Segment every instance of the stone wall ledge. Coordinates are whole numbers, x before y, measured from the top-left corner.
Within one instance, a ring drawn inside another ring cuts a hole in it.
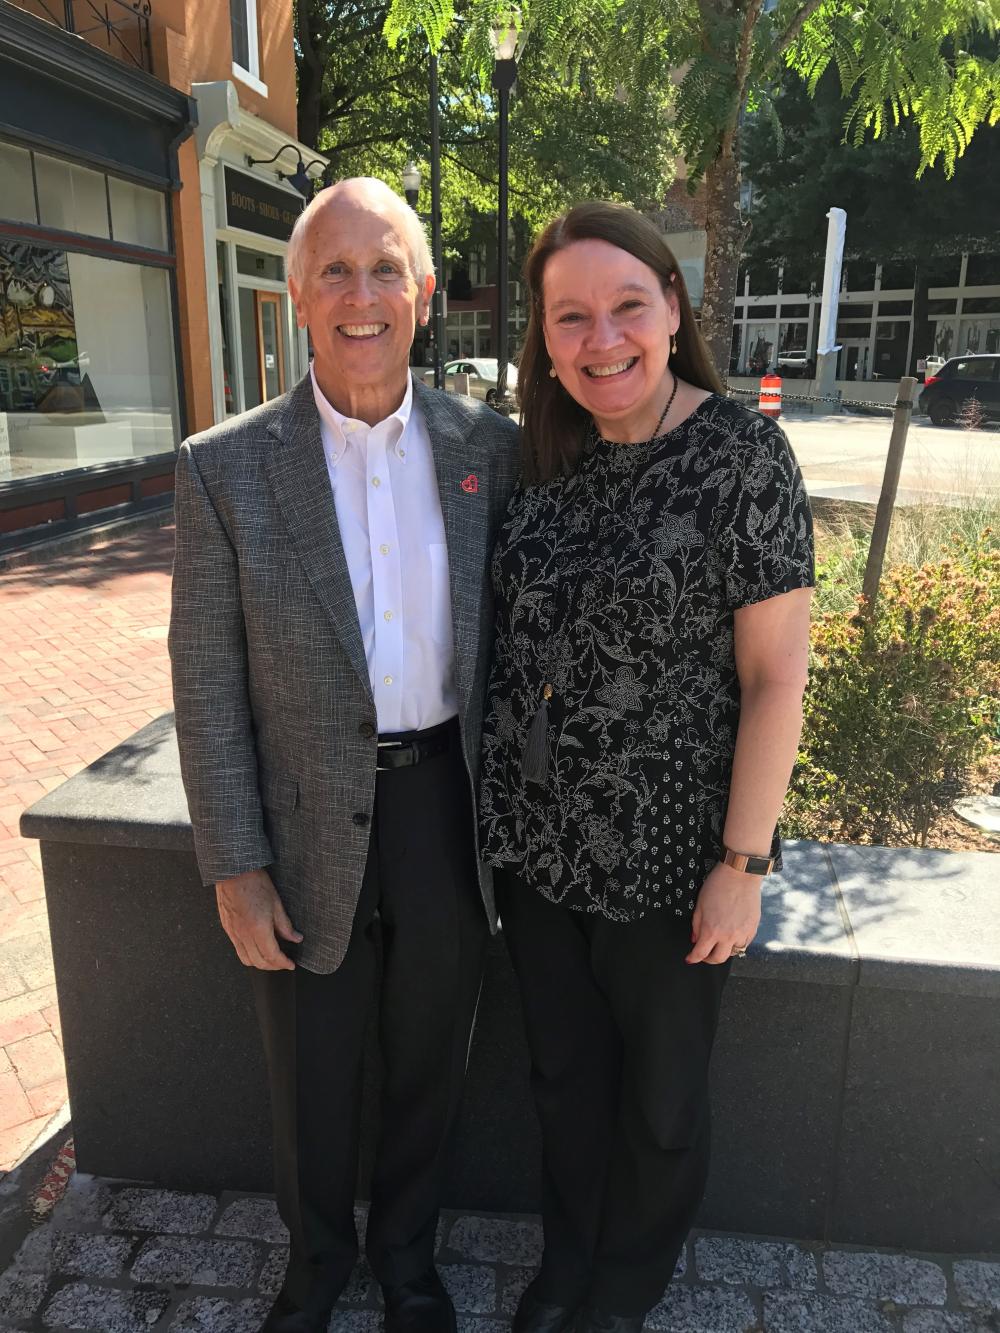
[[[740,976],[852,987],[873,987],[1000,998],[1000,862],[995,854],[790,841],[785,844],[784,871],[765,883],[761,929],[745,960],[735,963]],[[21,833],[48,842],[192,853],[194,844],[181,778],[172,714],[168,712],[33,805],[21,818]]]

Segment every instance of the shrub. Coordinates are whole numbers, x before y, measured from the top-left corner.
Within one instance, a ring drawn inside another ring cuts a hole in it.
[[[925,845],[931,826],[965,788],[970,767],[996,740],[1000,707],[1000,553],[988,528],[977,542],[955,536],[941,559],[921,567],[897,566],[884,575],[875,614],[869,614],[860,596],[853,611],[822,611],[813,625],[811,674],[798,764],[792,780],[783,825],[787,834],[850,841]]]

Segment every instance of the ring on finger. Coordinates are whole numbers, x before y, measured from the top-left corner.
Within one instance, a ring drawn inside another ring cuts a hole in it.
[[[747,946],[738,946],[734,945],[731,950],[730,957],[743,958],[747,957]]]

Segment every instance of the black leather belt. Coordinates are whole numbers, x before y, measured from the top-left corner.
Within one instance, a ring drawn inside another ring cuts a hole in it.
[[[414,766],[426,760],[446,752],[451,748],[453,737],[457,732],[457,719],[438,726],[417,732],[382,736],[378,737],[376,771],[385,771]]]

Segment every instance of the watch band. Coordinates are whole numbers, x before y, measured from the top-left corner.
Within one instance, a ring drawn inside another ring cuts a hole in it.
[[[721,862],[739,871],[762,876],[768,876],[775,867],[775,857],[742,853],[723,847]]]

